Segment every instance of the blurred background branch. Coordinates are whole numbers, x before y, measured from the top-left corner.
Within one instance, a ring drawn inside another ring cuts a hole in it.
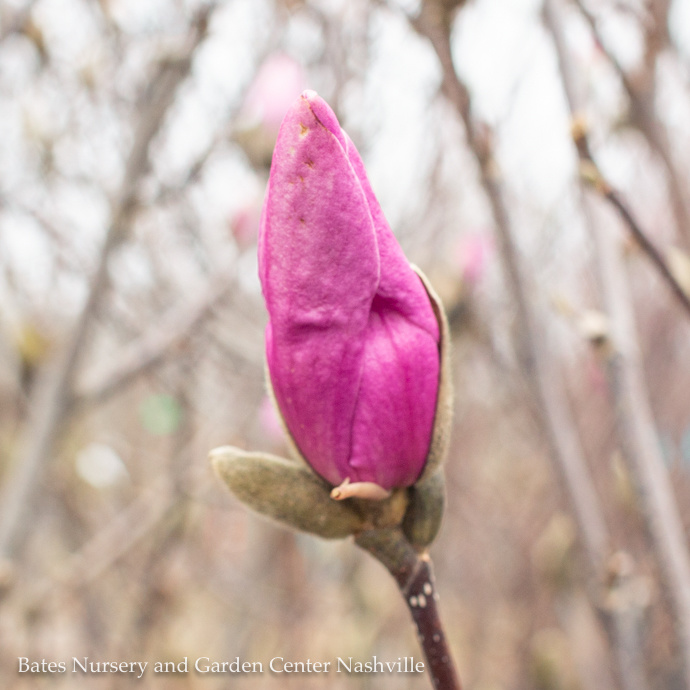
[[[3,487],[0,518],[0,556],[11,559],[28,531],[28,516],[34,511],[45,463],[51,457],[53,445],[71,405],[71,384],[85,350],[90,327],[100,307],[108,286],[108,269],[112,253],[123,241],[128,233],[140,183],[148,168],[149,145],[158,130],[180,84],[189,73],[193,53],[205,35],[210,6],[199,13],[192,25],[191,35],[179,54],[164,57],[160,60],[147,92],[141,100],[131,150],[127,160],[121,185],[112,205],[110,224],[95,272],[90,283],[87,300],[62,352],[57,355],[54,369],[49,370],[37,388],[39,398],[34,407],[34,420],[27,428],[27,434],[21,444],[24,448]]]

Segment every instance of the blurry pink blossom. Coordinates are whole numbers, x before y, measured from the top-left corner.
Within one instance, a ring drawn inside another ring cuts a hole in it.
[[[253,199],[243,205],[233,213],[229,222],[230,226],[230,230],[237,244],[240,249],[245,249],[251,246],[255,243],[257,237],[261,211],[261,206],[259,202]]]
[[[268,57],[260,67],[246,96],[242,110],[242,115],[252,124],[260,123],[265,128],[277,133],[286,111],[291,107],[295,100],[307,86],[303,71],[299,63],[285,53],[274,53]]]
[[[590,356],[587,361],[586,366],[587,379],[590,386],[596,393],[607,393],[608,388],[606,375],[600,363],[596,357]]]
[[[493,238],[486,233],[480,233],[478,232],[462,237],[458,244],[457,251],[457,261],[461,271],[461,275],[464,282],[470,285],[475,285],[479,283],[485,275],[488,263],[494,251],[494,247]]]
[[[243,150],[252,166],[259,170],[268,171],[276,138],[283,116],[306,86],[306,82],[301,66],[294,59],[283,53],[274,53],[266,59],[259,69],[253,82],[250,86],[240,112],[234,138]]]

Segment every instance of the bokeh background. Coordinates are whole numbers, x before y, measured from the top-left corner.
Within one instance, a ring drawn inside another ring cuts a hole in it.
[[[282,454],[287,452],[263,385],[263,329],[266,319],[255,266],[258,218],[277,128],[288,105],[308,86],[328,100],[362,154],[378,198],[407,255],[428,274],[445,302],[451,320],[456,411],[447,469],[448,508],[440,536],[432,548],[445,623],[464,685],[468,690],[690,689],[690,309],[690,0],[230,0],[208,4],[189,0],[3,0],[0,11],[0,684],[4,688],[428,688],[424,675],[152,675],[138,681],[125,674],[18,674],[17,658],[102,661],[210,659],[267,661],[276,655],[295,660],[422,658],[404,604],[385,569],[349,542],[329,542],[287,531],[250,514],[220,484],[207,463],[208,450],[223,443]]]

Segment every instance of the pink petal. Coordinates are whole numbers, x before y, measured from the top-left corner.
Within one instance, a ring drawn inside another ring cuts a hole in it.
[[[270,320],[266,332],[267,362],[278,405],[299,449],[316,472],[335,485],[345,480],[375,482],[386,488],[413,484],[424,466],[434,418],[439,374],[438,325],[423,285],[406,260],[389,227],[368,182],[361,159],[329,106],[313,92],[305,92],[284,118],[276,144],[259,237],[259,270]]]

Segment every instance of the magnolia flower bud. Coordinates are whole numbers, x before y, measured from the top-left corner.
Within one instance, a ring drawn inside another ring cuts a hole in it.
[[[406,260],[373,193],[358,153],[327,104],[313,92],[305,91],[286,115],[278,135],[262,217],[259,238],[259,272],[269,317],[266,333],[267,364],[274,397],[295,450],[334,490],[331,497],[384,498],[395,488],[411,486],[437,468],[444,450],[449,416],[449,383],[439,401],[442,354],[448,343],[442,343],[443,313],[430,288]]]

